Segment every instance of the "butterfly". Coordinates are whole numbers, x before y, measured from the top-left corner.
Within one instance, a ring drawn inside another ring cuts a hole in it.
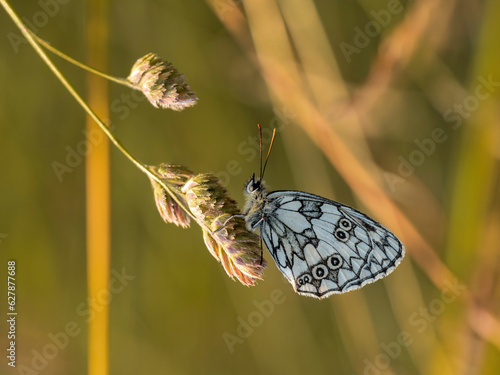
[[[394,270],[404,257],[405,253],[404,245],[396,236],[381,224],[362,213],[346,205],[312,194],[300,191],[278,191],[268,192],[262,179],[275,135],[274,131],[264,166],[262,169],[262,133],[259,125],[260,139],[260,178],[256,179],[254,173],[245,187],[246,203],[244,217],[247,229],[259,235],[273,258],[278,268],[288,280],[298,294],[319,298],[324,298],[334,294],[341,294],[364,286],[386,276]]]

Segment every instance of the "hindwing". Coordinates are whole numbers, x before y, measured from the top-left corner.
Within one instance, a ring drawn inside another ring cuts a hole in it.
[[[360,288],[364,285],[375,281],[390,273],[404,257],[404,247],[397,237],[381,224],[352,208],[316,195],[298,191],[275,191],[266,196],[268,210],[262,215],[262,219],[259,223],[260,235],[280,270],[291,283],[297,293],[322,298]]]

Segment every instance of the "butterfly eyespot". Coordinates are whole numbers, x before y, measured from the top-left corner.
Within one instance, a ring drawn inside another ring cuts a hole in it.
[[[330,269],[334,270],[338,269],[342,266],[343,260],[341,256],[337,254],[332,254],[327,260],[327,264]]]
[[[341,228],[337,228],[334,232],[334,235],[338,240],[343,242],[347,242],[349,238],[349,233],[345,231],[345,230]]]
[[[315,279],[320,280],[328,276],[328,268],[322,264],[317,264],[312,270],[312,274]]]
[[[311,278],[309,274],[306,273],[299,277],[297,280],[298,285],[301,286],[307,284],[311,282]]]
[[[343,218],[339,222],[339,226],[343,229],[347,231],[351,230],[352,228],[352,223],[348,220]]]

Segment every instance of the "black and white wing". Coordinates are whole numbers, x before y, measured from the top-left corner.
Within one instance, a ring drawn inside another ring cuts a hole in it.
[[[276,191],[266,195],[267,207],[272,208],[264,215],[260,225],[260,235],[280,270],[292,284],[297,293],[323,299],[332,294],[338,294],[357,289],[381,278],[392,272],[404,257],[404,246],[395,235],[382,225],[355,209],[315,195],[298,191]]]

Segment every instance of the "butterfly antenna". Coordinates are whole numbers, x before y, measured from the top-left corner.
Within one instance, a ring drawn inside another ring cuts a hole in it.
[[[260,124],[258,124],[259,134],[259,141],[260,159],[260,180],[262,180],[263,175],[262,158],[262,130]]]
[[[264,165],[263,169],[261,169],[261,181],[263,177],[263,175],[265,171],[272,147],[273,146],[276,134],[276,128],[274,128],[273,131],[273,133],[269,148]],[[261,164],[262,162],[262,156],[261,158]],[[262,144],[262,140],[261,138],[261,142]],[[262,150],[262,145],[261,148]]]

